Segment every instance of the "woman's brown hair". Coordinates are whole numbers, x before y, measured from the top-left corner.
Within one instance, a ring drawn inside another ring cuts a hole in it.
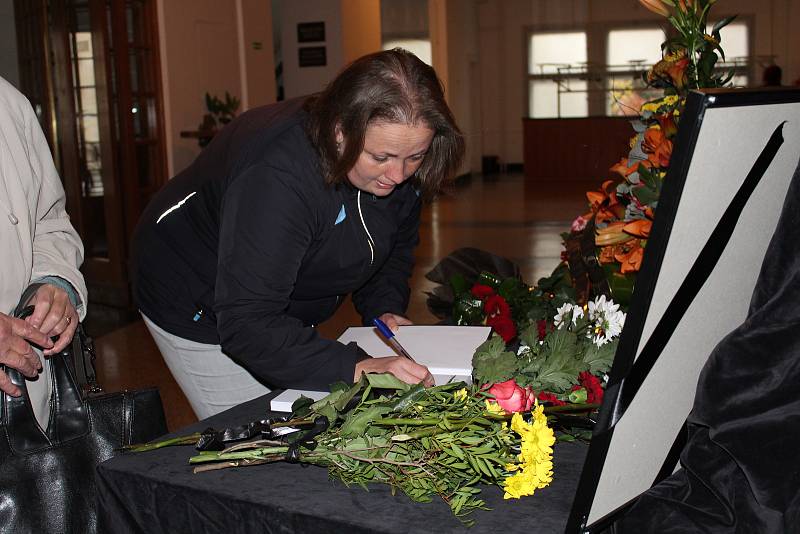
[[[363,56],[346,67],[323,91],[306,102],[305,107],[309,114],[307,133],[320,154],[321,166],[326,182],[333,184],[346,182],[348,173],[356,163],[363,149],[366,130],[371,123],[379,121],[412,125],[422,124],[434,131],[434,137],[422,163],[412,179],[425,200],[433,198],[445,180],[453,178],[461,163],[465,151],[463,137],[445,100],[443,88],[433,68],[423,62],[410,52],[397,48]],[[338,148],[336,136],[337,126],[347,141],[342,152]]]

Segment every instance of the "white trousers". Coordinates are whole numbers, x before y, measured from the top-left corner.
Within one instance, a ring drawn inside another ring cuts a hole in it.
[[[232,407],[271,392],[268,388],[259,382],[245,369],[223,353],[220,345],[203,344],[179,337],[163,330],[142,314],[145,323],[174,378],[184,393],[198,418],[203,419]]]

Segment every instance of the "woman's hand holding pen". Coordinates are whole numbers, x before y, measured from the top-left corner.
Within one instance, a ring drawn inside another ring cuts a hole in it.
[[[399,379],[410,384],[422,383],[427,387],[434,386],[434,379],[427,367],[417,363],[412,359],[402,356],[391,356],[366,359],[361,361],[356,364],[354,380],[358,380],[362,372],[369,373],[391,373]],[[388,327],[391,331],[383,334],[392,337],[392,333],[396,333],[400,326],[413,325],[412,321],[402,316],[390,313],[383,313],[376,321],[384,330]]]
[[[427,387],[434,386],[434,380],[428,368],[401,356],[369,358],[357,363],[355,367],[354,381],[358,380],[362,373],[390,373],[399,379],[410,384],[422,383]]]

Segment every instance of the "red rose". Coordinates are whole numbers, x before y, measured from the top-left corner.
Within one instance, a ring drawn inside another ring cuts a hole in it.
[[[566,403],[558,399],[554,393],[548,392],[540,392],[537,398],[540,401],[549,403],[555,406],[565,405]]]
[[[509,413],[529,411],[534,404],[535,394],[530,386],[523,388],[518,385],[513,378],[509,380],[491,385],[488,389],[488,393],[494,396],[497,403],[502,409]]]
[[[507,343],[517,335],[516,326],[510,316],[500,315],[496,315],[487,317],[486,324],[489,326]]]
[[[493,288],[489,286],[481,284],[474,284],[470,291],[473,296],[477,298],[482,300],[492,295],[495,293]]]
[[[511,313],[509,305],[503,297],[499,295],[492,295],[487,297],[484,303],[484,312],[489,317],[497,315],[510,317]]]
[[[587,391],[587,402],[591,404],[602,404],[604,392],[599,379],[595,376],[587,371],[579,373],[579,380],[581,384]]]

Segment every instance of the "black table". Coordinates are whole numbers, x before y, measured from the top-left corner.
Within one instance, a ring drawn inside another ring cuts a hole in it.
[[[399,491],[394,497],[387,485],[371,484],[368,492],[360,487],[349,487],[328,478],[326,468],[280,463],[229,469],[193,474],[187,460],[194,452],[193,447],[172,447],[141,454],[123,454],[100,465],[97,472],[100,533],[211,533],[290,532],[407,533],[435,532],[506,533],[563,533],[588,446],[578,443],[556,444],[554,463],[554,480],[550,486],[520,500],[504,500],[502,489],[494,487],[483,487],[482,496],[492,511],[476,511],[471,517],[478,522],[470,529],[463,527],[444,502],[436,498],[431,503],[415,503]],[[269,400],[274,392],[206,419],[175,434],[183,435],[210,427],[221,429],[268,417]]]

